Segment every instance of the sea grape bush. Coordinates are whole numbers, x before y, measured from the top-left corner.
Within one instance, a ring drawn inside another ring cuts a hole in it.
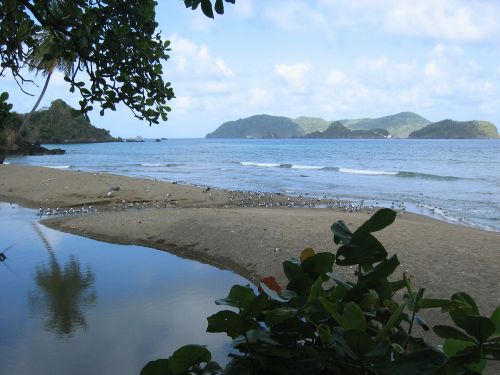
[[[372,233],[391,225],[397,214],[389,209],[381,209],[353,233],[341,220],[331,226],[335,244],[340,245],[336,253],[325,252],[317,253],[309,248],[302,251],[299,259],[291,259],[282,264],[289,284],[282,290],[273,277],[263,278],[257,295],[250,286],[234,285],[226,298],[217,300],[216,304],[231,307],[208,317],[208,332],[223,332],[233,339],[234,353],[229,353],[230,361],[224,369],[211,360],[211,353],[202,345],[187,345],[177,350],[171,357],[150,362],[142,370],[141,375],[160,374],[399,374],[407,375],[426,374],[481,374],[488,360],[500,360],[500,306],[489,316],[481,316],[475,301],[465,293],[456,293],[449,299],[433,299],[425,297],[425,288],[415,289],[406,273],[399,280],[393,275],[400,262],[396,255],[391,256]],[[438,325],[431,328],[445,342],[437,348],[426,342],[422,334],[431,329],[419,314],[424,309],[440,309],[443,314],[448,314],[454,325]],[[347,267],[355,269],[353,281],[345,280],[332,270],[336,267]]]

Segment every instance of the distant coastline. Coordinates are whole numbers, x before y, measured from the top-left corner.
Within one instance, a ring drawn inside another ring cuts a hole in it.
[[[402,112],[397,114],[373,119],[357,119],[329,121],[320,118],[304,117],[293,119],[281,116],[259,115],[224,123],[211,133],[207,134],[205,138],[232,138],[265,139],[300,138],[338,139],[389,139],[393,138],[432,139],[495,139],[500,137],[498,131],[493,123],[486,121],[462,121],[444,120],[433,123],[419,115],[411,112]]]

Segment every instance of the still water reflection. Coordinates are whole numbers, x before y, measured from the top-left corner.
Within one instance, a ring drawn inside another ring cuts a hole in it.
[[[208,345],[216,360],[223,362],[230,344],[223,334],[206,334],[206,317],[218,310],[213,300],[226,295],[231,285],[236,283],[247,284],[245,280],[227,271],[222,271],[210,266],[176,257],[167,253],[137,246],[113,245],[55,231],[36,223],[35,211],[0,202],[0,252],[12,245],[5,254],[6,258],[0,265],[0,374],[102,374],[107,373],[138,374],[143,365],[150,360],[166,356],[178,347],[188,343],[202,343]]]

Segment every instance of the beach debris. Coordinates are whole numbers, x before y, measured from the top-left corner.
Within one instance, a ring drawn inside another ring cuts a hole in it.
[[[0,262],[4,262],[7,258],[7,256],[5,254],[8,250],[14,246],[14,244],[12,244],[6,248],[1,252],[0,253]]]

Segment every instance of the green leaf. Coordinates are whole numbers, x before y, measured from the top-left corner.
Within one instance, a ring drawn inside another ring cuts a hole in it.
[[[375,341],[366,333],[362,331],[358,330],[350,330],[343,333],[345,341],[352,351],[358,358],[362,358],[366,354],[373,350],[376,345]]]
[[[224,9],[223,0],[217,0],[215,1],[215,5],[214,7],[216,12],[221,15],[224,14]]]
[[[255,317],[263,311],[269,309],[273,303],[269,299],[266,294],[260,294],[255,297],[251,303],[247,306],[245,308],[242,312],[244,317],[251,319]]]
[[[344,221],[340,220],[331,225],[331,231],[333,232],[334,236],[334,240],[335,244],[337,244],[341,243],[345,245],[349,244],[351,240],[352,234],[352,233],[349,229]]]
[[[345,330],[355,330],[364,331],[366,328],[366,319],[364,315],[362,310],[353,302],[349,302],[344,306],[344,310],[342,315],[342,319],[344,324],[342,325]]]
[[[483,349],[485,354],[490,356],[497,360],[499,360],[500,358],[500,343],[496,342],[490,343],[492,342],[489,342],[483,345]]]
[[[301,265],[298,261],[296,262],[288,260],[282,263],[284,272],[288,280],[294,280],[292,279],[307,277],[307,276],[303,271],[301,267]]]
[[[481,343],[485,342],[489,337],[495,333],[495,326],[493,322],[489,318],[481,316],[466,316],[462,328],[468,333],[475,338]]]
[[[471,337],[454,327],[450,326],[441,325],[437,325],[433,327],[434,332],[440,337],[447,339],[452,339],[466,341],[475,342],[474,338]]]
[[[395,220],[397,214],[396,211],[386,208],[382,208],[374,213],[364,224],[355,231],[355,234],[359,232],[370,233],[378,231],[383,229],[392,224]]]
[[[365,234],[364,233],[353,236],[349,245],[345,245],[338,249],[336,256],[337,259],[336,264],[343,266],[361,264],[374,263],[382,261],[388,256],[387,252],[380,242],[375,237],[370,234]]]
[[[432,349],[428,349],[416,352],[400,357],[386,366],[380,366],[376,367],[377,373],[396,375],[417,375],[434,374],[446,364],[447,358],[442,352]]]
[[[253,300],[256,296],[252,288],[248,286],[234,285],[231,289],[228,296],[223,299],[219,299],[214,302],[218,305],[225,305],[239,308],[243,309],[249,306]]]
[[[311,289],[307,300],[307,304],[309,304],[320,296],[323,295],[324,291],[322,287],[322,281],[321,277],[318,277],[316,281],[311,287]]]
[[[169,359],[170,368],[173,374],[180,374],[184,373],[194,366],[203,363],[208,363],[211,359],[211,353],[204,346],[196,345],[185,345],[174,352],[172,356]]]
[[[464,292],[459,292],[461,293],[456,293],[452,295],[451,300],[458,302],[462,304],[461,310],[464,310],[465,315],[480,315],[479,310],[473,298],[466,293]]]
[[[335,262],[335,255],[331,253],[327,252],[322,252],[309,257],[301,263],[301,267],[304,272],[308,274],[311,278],[315,280],[320,276],[325,282],[328,278],[326,273],[332,272],[333,266]]]
[[[323,297],[319,297],[319,300],[325,309],[333,318],[339,325],[343,327],[345,324],[343,317],[340,314],[338,310],[338,305],[333,303],[329,301],[325,298]]]
[[[498,307],[497,307],[491,316],[490,319],[493,323],[495,326],[495,335],[500,335],[500,306]]]
[[[280,307],[282,308],[278,308],[271,310],[263,312],[265,316],[265,321],[269,326],[273,326],[277,324],[281,323],[293,317],[297,312],[297,310],[292,308],[286,307]]]
[[[452,339],[446,339],[443,346],[443,350],[449,358],[450,363],[454,363],[462,365],[466,365],[468,369],[481,373],[486,365],[486,361],[483,359],[481,359],[481,351],[479,346],[475,343]]]
[[[175,374],[171,371],[169,363],[170,363],[169,359],[157,359],[159,360],[151,361],[141,370],[140,375],[172,375]]]
[[[207,318],[208,323],[207,332],[218,333],[225,333],[233,339],[243,334],[245,330],[244,322],[240,316],[236,313],[232,311],[227,310],[223,310]]]
[[[387,277],[392,274],[397,267],[400,263],[397,257],[397,255],[393,255],[388,259],[380,263],[376,266],[370,271],[365,273],[360,277],[365,281],[370,280],[374,280]]]
[[[388,334],[392,328],[400,318],[403,311],[406,306],[406,303],[400,304],[396,311],[392,314],[385,326],[380,330],[376,337],[376,341],[379,341],[384,339]]]
[[[450,300],[442,299],[433,299],[425,298],[418,301],[418,308],[421,309],[439,308],[446,309],[452,308],[456,306],[454,302]]]
[[[201,6],[202,10],[205,15],[206,16],[210,18],[214,18],[213,10],[212,9],[212,5],[210,0],[201,0]]]

